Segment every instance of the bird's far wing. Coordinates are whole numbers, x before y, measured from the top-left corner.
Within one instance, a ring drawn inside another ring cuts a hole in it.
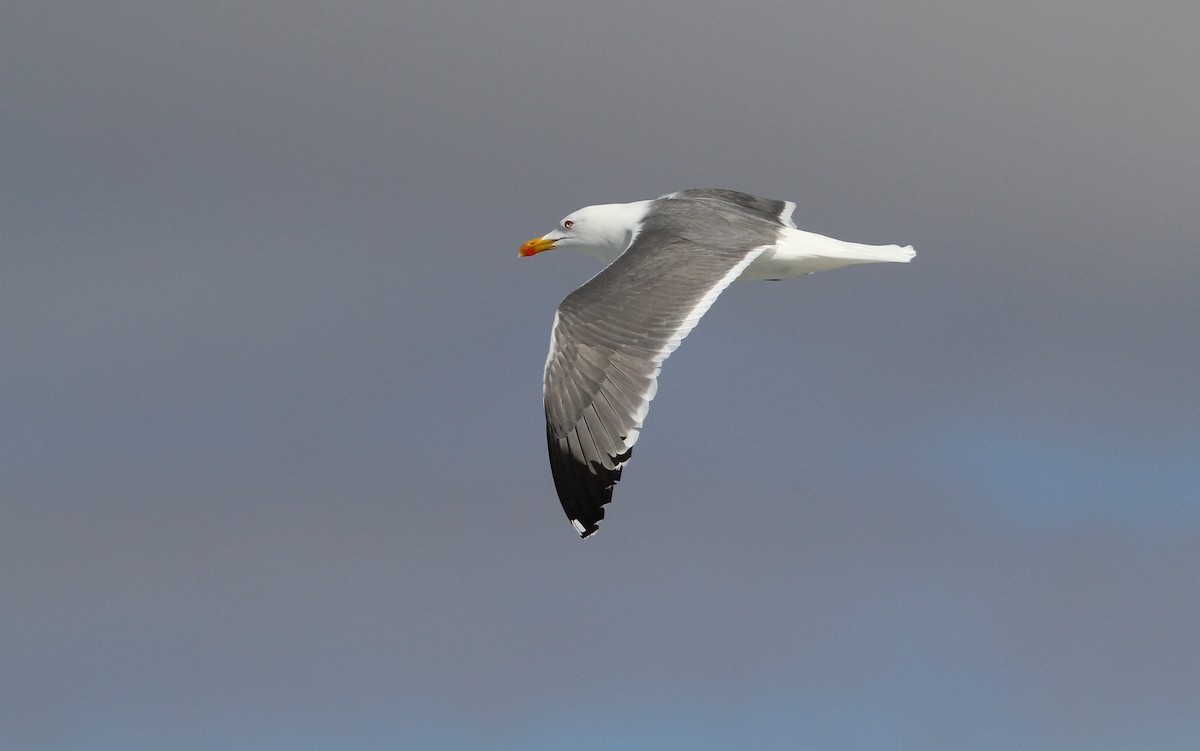
[[[550,462],[557,492],[567,516],[583,538],[595,532],[631,452],[656,389],[662,362],[675,350],[723,290],[772,242],[775,235],[760,228],[740,233],[741,241],[718,248],[683,239],[673,228],[681,217],[660,218],[641,231],[629,249],[599,274],[563,300],[556,314],[544,376],[544,394]]]
[[[775,224],[796,229],[792,216],[795,208],[795,202],[761,198],[744,192],[721,189],[689,189],[662,196],[661,199],[677,199],[710,200],[734,206]]]

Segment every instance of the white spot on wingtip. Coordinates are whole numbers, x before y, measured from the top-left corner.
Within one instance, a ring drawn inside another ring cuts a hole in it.
[[[579,521],[575,519],[570,519],[571,523],[579,534],[582,535],[586,533],[586,529],[584,525]]]
[[[793,229],[797,229],[793,219],[793,214],[796,207],[795,203],[791,201],[784,201],[785,206],[779,217],[782,222],[787,226]]]

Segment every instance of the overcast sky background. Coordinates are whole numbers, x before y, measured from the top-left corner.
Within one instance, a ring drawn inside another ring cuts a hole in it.
[[[1180,2],[394,2],[11,2],[0,18],[0,369],[0,745],[13,751],[261,749],[725,749],[1197,749],[1200,732],[1200,5]],[[795,201],[800,227],[857,242],[914,244],[915,263],[851,268],[788,282],[734,285],[668,363],[636,453],[596,538],[580,541],[557,504],[545,454],[540,379],[555,305],[599,269],[591,258],[564,253],[517,260],[515,248],[581,205],[646,198],[687,187],[727,187]]]

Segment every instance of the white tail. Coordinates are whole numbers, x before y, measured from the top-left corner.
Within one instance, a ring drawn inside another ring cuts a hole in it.
[[[777,279],[790,278],[853,264],[884,262],[908,262],[916,255],[911,246],[884,245],[880,246],[852,243],[797,229],[786,228],[781,242],[763,254],[747,268],[741,279]]]

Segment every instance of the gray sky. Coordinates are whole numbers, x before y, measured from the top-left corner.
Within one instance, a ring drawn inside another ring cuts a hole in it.
[[[4,267],[0,277],[0,745],[17,749],[923,749],[1194,749],[1200,742],[1200,295],[1200,77],[1200,10],[1194,2],[514,3],[251,2],[174,4],[134,1],[81,4],[9,2],[0,25],[0,204]],[[516,247],[580,205],[645,198],[688,187],[727,187],[796,201],[800,227],[857,242],[914,244],[915,263],[854,268],[783,283],[734,285],[667,365],[640,443],[598,536],[580,542],[557,506],[545,456],[539,382],[555,304],[598,269],[592,259],[562,253],[517,260]]]

